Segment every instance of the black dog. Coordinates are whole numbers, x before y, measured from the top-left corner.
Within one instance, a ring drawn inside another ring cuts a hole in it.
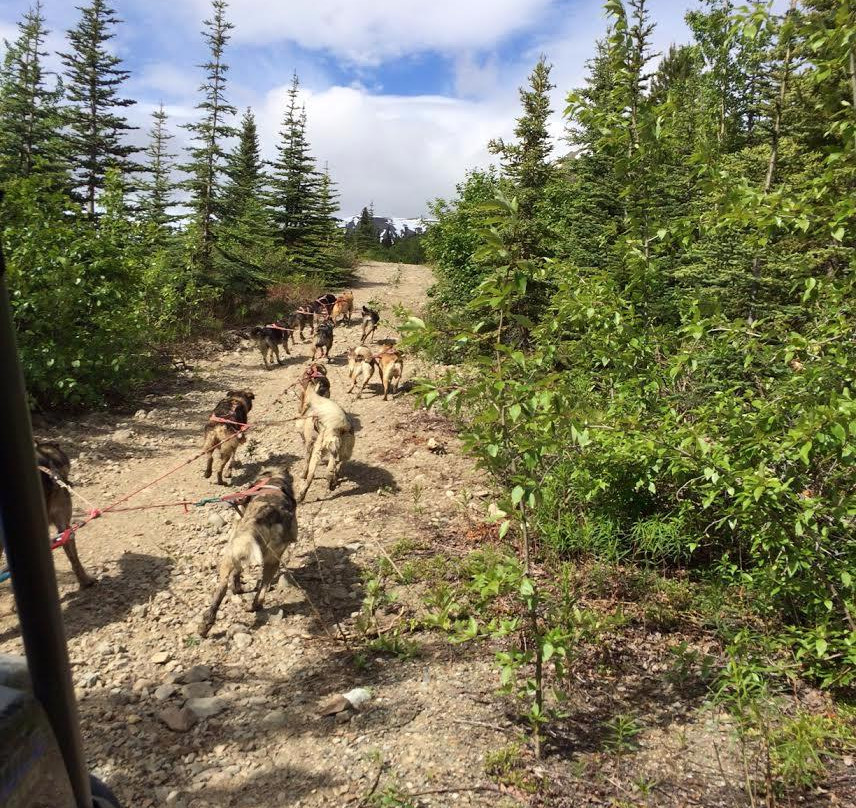
[[[330,352],[333,342],[333,324],[331,320],[325,319],[317,324],[316,331],[315,346],[313,352],[313,360],[326,357],[328,363],[331,361],[330,356]]]
[[[278,365],[282,364],[279,353],[279,346],[283,347],[286,354],[290,354],[288,342],[293,333],[293,329],[282,321],[278,320],[273,324],[265,326],[258,326],[251,329],[250,336],[256,344],[262,355],[265,368],[272,367],[274,356]]]
[[[365,344],[367,339],[370,339],[374,334],[379,322],[380,317],[378,312],[363,305],[362,310],[362,331],[361,344]]]

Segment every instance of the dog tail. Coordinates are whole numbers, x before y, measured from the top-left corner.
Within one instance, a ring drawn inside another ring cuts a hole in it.
[[[258,566],[263,564],[263,555],[260,545],[255,536],[253,531],[249,530],[245,527],[239,527],[229,545],[228,544],[233,561],[237,568],[252,564]]]

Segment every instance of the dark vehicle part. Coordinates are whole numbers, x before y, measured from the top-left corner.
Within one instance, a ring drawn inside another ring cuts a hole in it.
[[[30,762],[41,770],[41,761],[49,761],[51,745],[45,731],[49,727],[64,764],[67,782],[77,808],[93,808],[92,788],[83,752],[82,739],[54,568],[48,537],[48,525],[36,460],[26,392],[21,368],[19,364],[2,254],[0,249],[0,378],[4,379],[0,396],[0,421],[5,427],[0,447],[0,539],[5,547],[36,706],[19,691],[5,692],[8,713],[0,710],[0,738],[7,736],[5,721],[14,719],[19,727],[31,727],[30,746],[19,739],[19,749],[42,750],[42,756],[30,757]],[[48,724],[41,724],[36,705],[41,709]],[[1,805],[16,804],[12,795],[8,800],[0,798]],[[4,777],[0,782],[0,796],[9,783]],[[0,761],[0,775],[6,775],[3,757]],[[54,802],[46,804],[63,808],[64,802]]]

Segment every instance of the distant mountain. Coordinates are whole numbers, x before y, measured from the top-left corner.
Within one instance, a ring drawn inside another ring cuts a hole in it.
[[[397,240],[423,234],[431,222],[425,218],[381,217],[375,216],[373,220],[374,227],[380,241],[384,239],[385,234],[390,230],[393,239]],[[351,232],[356,226],[359,220],[359,216],[355,216],[348,219],[340,220],[342,226],[347,232]]]

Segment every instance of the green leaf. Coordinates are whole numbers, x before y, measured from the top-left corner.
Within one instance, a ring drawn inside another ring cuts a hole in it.
[[[840,578],[842,585],[846,588],[852,588],[853,580],[851,574],[845,570],[840,573]]]
[[[545,641],[542,646],[542,661],[546,663],[552,658],[555,652],[555,648],[550,641]]]
[[[518,485],[519,486],[515,486],[511,493],[511,498],[512,504],[516,506],[521,502],[525,492],[522,486]]]
[[[828,648],[828,644],[826,640],[822,638],[818,638],[816,641],[815,646],[817,654],[820,658],[824,656]]]
[[[843,240],[845,233],[844,226],[840,226],[833,230],[831,234],[833,239],[839,242]]]
[[[509,530],[511,524],[509,520],[506,520],[501,523],[499,530],[499,538],[500,540],[504,539]]]

